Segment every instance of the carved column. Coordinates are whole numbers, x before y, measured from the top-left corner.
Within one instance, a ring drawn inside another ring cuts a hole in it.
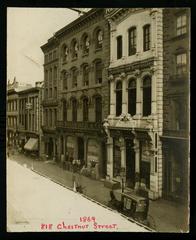
[[[142,87],[142,82],[140,70],[136,70],[135,73],[134,72],[136,79],[137,77],[136,86],[136,114],[137,116],[141,116],[142,114],[142,109],[141,105],[142,99],[142,93],[141,95],[142,90],[141,85]]]
[[[125,114],[128,112],[127,104],[128,98],[126,88],[126,84],[127,86],[126,81],[126,74],[124,73],[122,73],[120,77],[121,77],[122,83],[122,113]]]
[[[115,84],[113,75],[112,74],[109,78],[110,82],[110,114],[111,116],[115,116],[115,111],[116,99],[115,88]]]
[[[155,71],[155,67],[151,67],[151,71],[150,71],[152,75],[151,79],[152,91],[151,90],[152,94],[151,92],[152,96],[152,101],[151,99],[152,103],[151,102],[152,106],[151,104],[152,109],[151,114],[154,115],[156,114],[156,91],[157,93],[156,88],[156,80]]]
[[[111,178],[113,178],[113,139],[112,137],[108,137],[107,142],[107,175]]]

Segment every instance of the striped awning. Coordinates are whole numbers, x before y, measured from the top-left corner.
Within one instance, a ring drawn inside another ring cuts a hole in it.
[[[24,147],[25,150],[33,151],[37,151],[38,149],[38,139],[34,138],[30,138],[27,142]]]

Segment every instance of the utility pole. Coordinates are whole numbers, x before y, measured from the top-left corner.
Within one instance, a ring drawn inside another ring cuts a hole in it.
[[[68,8],[76,12],[78,12],[79,16],[83,15],[84,14],[90,10],[92,8]]]

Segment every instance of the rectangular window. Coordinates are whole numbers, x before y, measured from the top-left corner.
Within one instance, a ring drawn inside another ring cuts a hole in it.
[[[49,98],[52,98],[52,88],[50,88],[49,91]]]
[[[130,29],[128,34],[129,40],[129,56],[134,55],[136,52],[136,29],[135,27]]]
[[[150,50],[150,25],[147,25],[143,27],[143,51],[147,51]]]
[[[94,65],[96,65],[96,83],[102,83],[102,63],[100,62],[98,62]]]
[[[177,16],[176,27],[176,32],[177,36],[179,36],[185,34],[187,31],[187,18],[186,14],[184,14],[182,15],[178,17]]]
[[[54,50],[53,55],[53,59],[56,59],[57,56],[56,51],[57,50]]]
[[[117,39],[117,59],[123,58],[122,57],[122,36],[118,36]]]
[[[54,87],[54,98],[57,98],[57,87]]]
[[[187,69],[187,57],[186,53],[184,53],[176,55],[176,74],[179,75],[186,73]]]

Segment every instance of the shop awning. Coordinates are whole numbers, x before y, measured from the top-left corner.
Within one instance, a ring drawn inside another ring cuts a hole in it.
[[[24,147],[25,150],[33,151],[37,151],[38,149],[38,139],[34,138],[30,138],[27,142]]]

